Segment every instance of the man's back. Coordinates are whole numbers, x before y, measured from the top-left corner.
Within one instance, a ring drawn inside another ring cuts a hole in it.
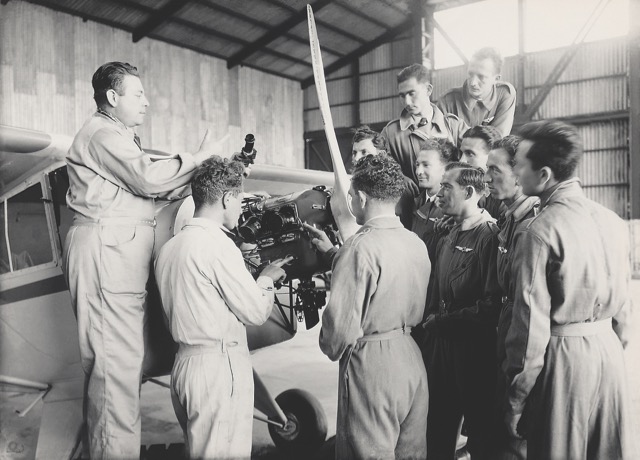
[[[516,237],[517,258],[514,267],[521,266],[524,257],[535,260],[538,256],[541,263],[546,263],[546,279],[534,278],[531,284],[534,288],[539,283],[546,283],[547,289],[541,288],[535,291],[544,296],[546,290],[550,298],[531,297],[528,304],[550,302],[552,323],[561,324],[600,320],[612,317],[618,313],[627,300],[629,277],[629,247],[628,234],[623,221],[613,212],[585,197],[576,179],[560,186],[551,196],[536,218]],[[522,296],[527,277],[541,272],[534,267],[534,273],[520,272],[521,279],[517,283],[516,295]],[[530,249],[524,253],[525,247]]]
[[[269,316],[272,307],[245,267],[240,251],[222,229],[214,223],[202,218],[194,218],[175,236],[162,247],[156,261],[156,277],[173,338],[177,342],[192,345],[207,345],[211,340],[230,339],[246,341],[245,324],[262,324]]]

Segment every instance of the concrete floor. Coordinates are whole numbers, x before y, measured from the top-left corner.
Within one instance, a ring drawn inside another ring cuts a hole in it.
[[[299,388],[309,391],[318,398],[326,413],[328,425],[328,437],[335,435],[337,388],[337,364],[329,361],[318,349],[319,325],[307,332],[302,324],[299,333],[291,340],[256,352],[253,356],[254,367],[262,378],[274,397],[288,388]],[[23,410],[36,398],[38,394],[20,392],[13,388],[0,386],[0,459],[25,460],[34,458],[42,403],[38,402],[26,416],[20,417],[15,411]],[[172,408],[168,390],[152,383],[145,383],[142,389],[142,442],[146,445],[182,443],[182,434]],[[633,408],[637,418],[636,439],[640,439],[640,366],[640,309],[635,317],[637,329],[632,342],[626,353],[629,366]],[[281,458],[270,438],[266,424],[254,420],[253,458],[273,460]],[[632,297],[635,301],[636,308],[640,308],[640,279],[632,282]],[[168,382],[168,377],[163,377],[163,381]]]

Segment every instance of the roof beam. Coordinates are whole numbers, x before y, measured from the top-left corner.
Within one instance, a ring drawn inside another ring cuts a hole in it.
[[[561,57],[552,70],[544,84],[538,91],[532,101],[528,106],[523,116],[524,121],[529,121],[538,110],[560,78],[584,42],[584,40],[594,24],[598,19],[610,0],[601,0],[596,6],[570,46]]]
[[[324,68],[325,74],[330,74],[357,59],[368,52],[389,41],[395,37],[411,28],[414,19],[410,17],[397,26],[388,30],[380,36],[357,49],[345,56],[337,60]],[[314,84],[314,77],[312,76],[302,81],[302,88],[304,89]]]
[[[328,29],[336,33],[344,36],[353,41],[357,42],[361,44],[367,41],[361,37],[339,28],[327,22],[320,19],[316,19],[316,24]],[[295,8],[286,4],[281,3],[277,0],[261,0],[272,5],[286,9],[293,14],[297,14],[298,12]],[[361,14],[358,15],[362,16]]]
[[[223,39],[223,40],[239,44],[246,47],[252,43],[248,41],[210,28],[181,18],[172,17],[170,21],[179,24],[207,35]],[[287,60],[293,63],[303,65],[312,69],[312,64],[309,62],[281,52],[266,47],[260,51],[278,58]]]
[[[242,61],[284,34],[307,18],[307,13],[306,8],[303,8],[288,19],[276,26],[272,28],[265,34],[250,45],[242,49],[230,57],[227,61],[227,66],[229,69],[239,65]],[[318,11],[330,3],[332,0],[318,0],[312,5],[313,11]]]
[[[233,10],[218,4],[209,3],[208,1],[204,0],[191,0],[214,11],[221,12],[234,18],[264,29],[268,29],[268,27],[262,22],[249,16],[245,16]],[[308,40],[290,33],[283,33],[283,37],[302,44],[308,44]],[[344,53],[328,48],[324,49],[329,53],[339,57],[344,56]]]
[[[389,29],[389,25],[371,16],[367,15],[362,11],[340,0],[334,0],[334,4],[347,11],[363,19],[368,22],[370,22],[376,26],[384,30]]]
[[[135,43],[147,36],[175,13],[182,8],[188,3],[188,0],[170,0],[167,4],[158,10],[157,10],[142,24],[133,31],[133,42]]]

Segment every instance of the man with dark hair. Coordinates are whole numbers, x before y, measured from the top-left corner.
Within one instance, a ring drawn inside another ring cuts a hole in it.
[[[413,199],[419,195],[418,180],[415,170],[416,155],[420,148],[420,142],[427,139],[436,138],[444,138],[459,146],[463,133],[467,130],[467,125],[455,115],[443,112],[430,101],[432,90],[428,70],[420,64],[414,64],[403,69],[397,76],[398,92],[404,108],[400,118],[390,121],[382,132],[388,143],[390,156],[400,164],[405,180],[406,186],[410,192],[401,204],[402,210],[402,222],[410,229]]]
[[[88,119],[74,139],[67,158],[67,166],[70,185],[67,196],[67,204],[75,213],[74,223],[67,234],[64,253],[64,271],[78,323],[80,352],[86,380],[84,406],[85,428],[83,445],[92,459],[115,458],[138,458],[140,450],[140,408],[139,395],[144,351],[143,334],[143,311],[154,243],[154,198],[176,199],[188,195],[188,183],[196,167],[211,154],[207,134],[198,152],[159,159],[152,158],[143,151],[133,128],[142,124],[149,104],[136,68],[126,63],[110,62],[100,67],[93,76],[94,95],[98,111]]]
[[[458,152],[456,146],[444,139],[430,139],[422,141],[420,150],[417,155],[415,167],[421,193],[415,202],[412,224],[412,230],[426,243],[432,265],[435,260],[437,243],[438,239],[435,225],[438,220],[442,219],[444,214],[436,202],[441,181],[447,164],[457,160]]]
[[[558,121],[542,121],[524,125],[519,132],[522,140],[517,148],[515,170],[524,194],[541,198],[540,211],[515,237],[513,315],[506,343],[508,385],[506,423],[512,436],[524,435],[527,440],[529,459],[627,459],[636,456],[623,351],[629,337],[629,283],[630,273],[628,228],[616,214],[585,197],[575,173],[583,149],[576,128]]]
[[[483,171],[463,163],[455,162],[447,165],[438,194],[438,201],[443,213],[453,217],[455,224],[439,242],[434,267],[434,285],[423,325],[426,329],[426,339],[422,348],[429,379],[430,404],[427,431],[428,458],[454,458],[458,429],[463,415],[468,436],[468,449],[473,459],[492,459],[492,451],[495,441],[495,356],[496,324],[499,311],[501,294],[497,279],[496,261],[498,229],[489,215],[478,207],[477,203],[484,188]]]
[[[492,144],[498,141],[501,137],[499,131],[493,127],[489,126],[475,126],[466,131],[463,136],[461,147],[461,161],[465,162],[476,168],[480,168],[485,172],[487,168],[487,162]],[[503,207],[501,201],[490,195],[486,187],[479,201],[479,207],[487,210],[491,216],[497,219],[503,211]]]
[[[349,192],[353,213],[361,229],[342,246],[334,260],[331,297],[323,315],[320,336],[320,348],[332,361],[340,360],[336,446],[336,459],[423,459],[426,455],[426,414],[428,410],[428,388],[426,372],[417,346],[410,334],[411,328],[419,323],[423,316],[426,288],[425,277],[429,276],[430,264],[426,248],[416,235],[403,228],[393,209],[404,190],[403,175],[397,163],[386,155],[366,156],[355,165]]]
[[[281,267],[288,260],[279,260],[264,268],[255,282],[245,266],[240,250],[235,245],[230,232],[236,227],[241,211],[244,166],[239,162],[213,157],[203,162],[195,173],[191,184],[195,208],[194,218],[161,248],[155,266],[159,289],[172,336],[179,346],[171,377],[172,402],[183,431],[189,458],[249,458],[251,452],[253,401],[253,378],[245,325],[262,325],[270,315],[274,299],[273,283],[284,278],[285,274]]]
[[[386,153],[387,149],[386,139],[379,133],[370,129],[368,125],[362,125],[354,130],[354,134],[352,142],[352,154],[351,161],[353,166],[361,157],[368,155],[376,155],[382,152]]]
[[[516,102],[516,92],[514,87],[509,83],[501,81],[501,70],[503,59],[497,50],[493,48],[482,48],[474,53],[469,62],[467,79],[462,87],[452,89],[443,95],[438,102],[438,107],[445,113],[455,114],[465,121],[469,126],[490,125],[498,129],[502,136],[509,134],[513,125]]]
[[[497,362],[498,366],[497,393],[498,399],[497,404],[500,421],[505,412],[506,376],[505,372],[506,360],[505,342],[507,333],[510,326],[515,292],[513,273],[514,239],[515,233],[526,224],[526,220],[535,216],[538,208],[539,198],[525,195],[513,170],[516,152],[520,139],[516,136],[509,135],[493,143],[486,166],[485,180],[492,197],[502,202],[506,209],[501,218],[502,222],[498,239],[497,266],[499,283],[503,293],[501,310],[498,322],[497,335]],[[504,425],[499,421],[497,458],[503,460],[526,459],[526,442],[512,437],[506,431]]]

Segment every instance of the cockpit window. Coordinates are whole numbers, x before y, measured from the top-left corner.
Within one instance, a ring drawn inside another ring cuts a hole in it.
[[[51,242],[49,234],[45,209],[45,202],[42,191],[41,184],[37,183],[5,201],[0,204],[0,274],[12,272],[53,261],[53,256]]]

